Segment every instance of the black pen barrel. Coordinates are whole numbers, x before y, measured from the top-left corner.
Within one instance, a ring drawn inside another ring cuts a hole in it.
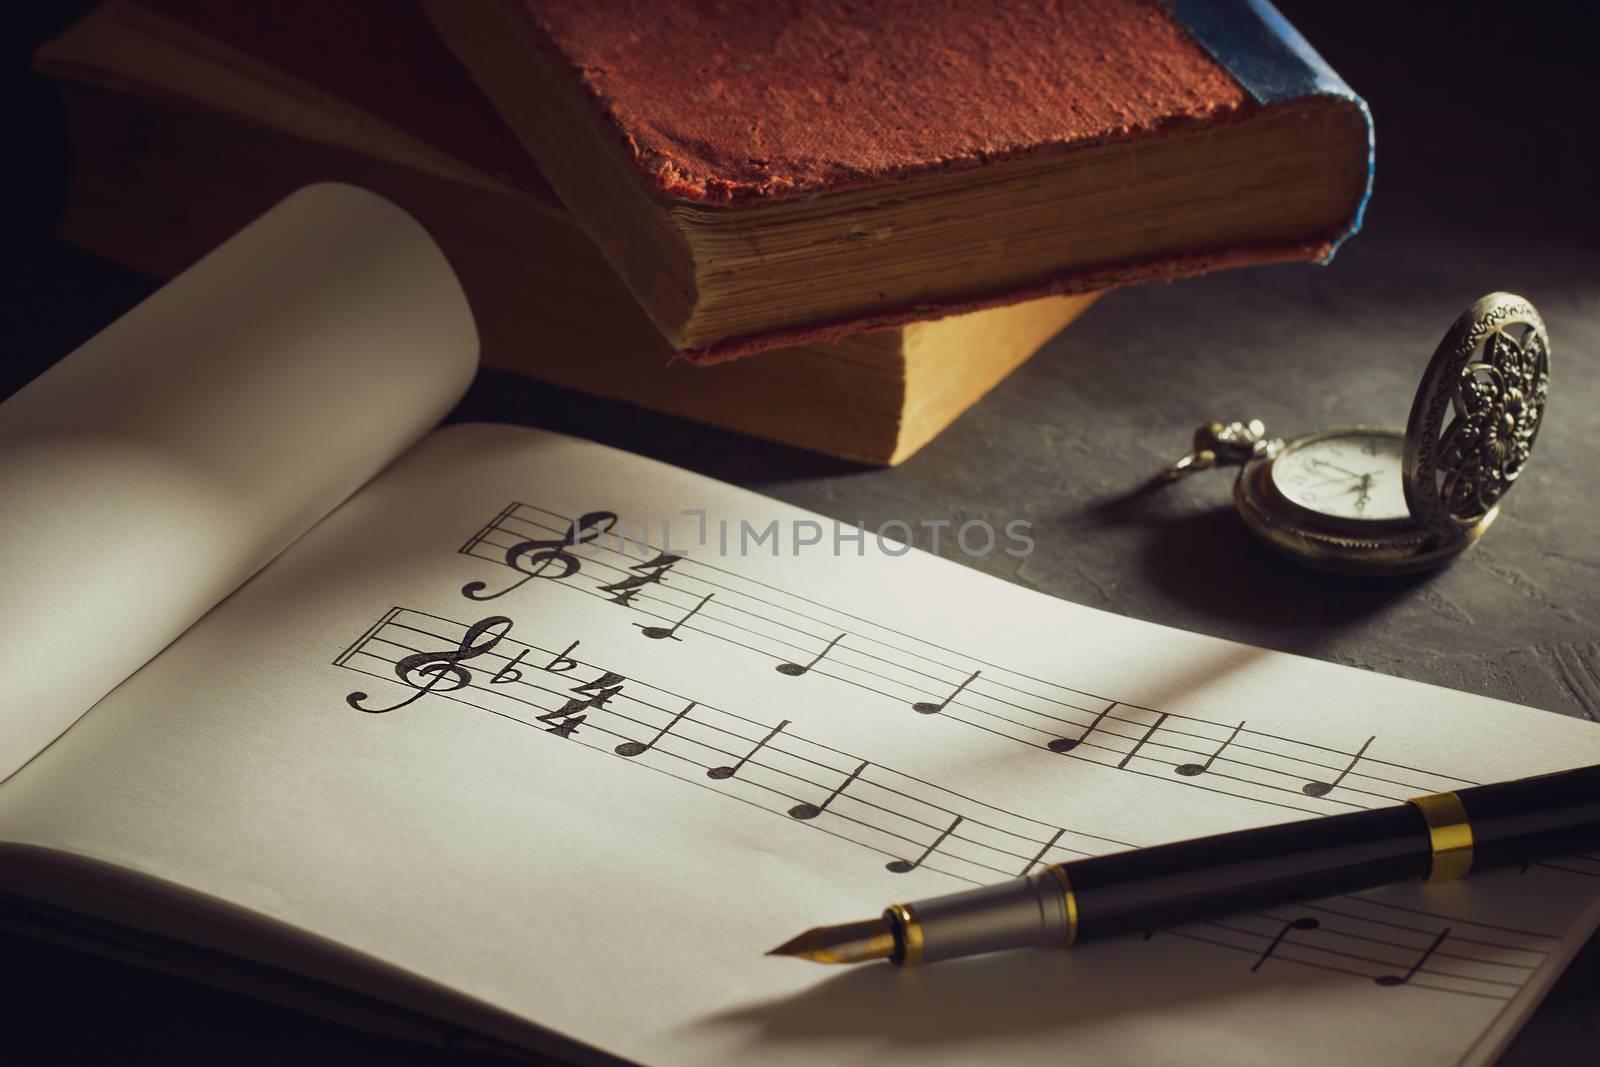
[[[1081,860],[1061,865],[1077,901],[1079,940],[1133,933],[1179,923],[1268,907],[1290,901],[1323,897],[1426,876],[1430,865],[1429,837],[1422,813],[1408,805],[1259,828]]]
[[[1591,767],[1465,789],[1458,792],[1473,831],[1473,870],[1530,862],[1545,857],[1586,852],[1600,847],[1600,765]]]

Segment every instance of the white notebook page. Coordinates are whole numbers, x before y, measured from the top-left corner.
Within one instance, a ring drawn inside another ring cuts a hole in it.
[[[0,674],[9,679],[0,702],[0,780],[15,771],[104,695],[438,422],[466,389],[476,365],[477,337],[466,299],[445,258],[419,224],[380,197],[349,186],[326,184],[304,188],[267,213],[0,405]]]
[[[1600,859],[1578,856],[1433,887],[1399,886],[1056,952],[1023,952],[902,971],[886,965],[833,969],[762,953],[810,925],[874,915],[886,905],[1012,877],[1043,862],[1396,802],[1412,795],[1600,761],[1600,728],[1533,709],[1174,631],[1050,599],[917,552],[888,556],[871,537],[834,555],[831,524],[773,501],[617,451],[537,431],[472,425],[435,433],[111,695],[0,791],[0,841],[43,846],[134,869],[279,919],[621,1056],[649,1062],[1010,1062],[1451,1065],[1489,1061],[1596,923]],[[719,552],[719,522],[781,523],[781,554]],[[651,549],[603,536],[581,549],[559,547],[574,518],[587,530],[647,536]],[[824,544],[789,554],[795,520],[823,521]],[[663,518],[682,559],[661,560]],[[706,511],[707,544],[683,510]]]

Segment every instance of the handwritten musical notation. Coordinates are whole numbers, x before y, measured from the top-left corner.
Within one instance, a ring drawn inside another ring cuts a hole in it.
[[[681,710],[647,742],[625,741],[616,745],[613,751],[618,755],[630,758],[638,756],[654,748],[655,744],[670,733],[697,704],[692,701]]]
[[[686,624],[708,604],[714,594],[707,594],[681,618],[673,622],[670,627],[663,627],[651,625],[636,624],[646,638],[658,640],[667,639],[677,641],[681,639],[676,636],[678,630]]]
[[[501,614],[466,623],[396,606],[335,658],[334,665],[406,689],[405,698],[375,709],[366,691],[350,692],[346,704],[369,715],[398,714],[426,696],[442,698],[735,799],[877,853],[889,874],[931,873],[976,886],[1028,873],[1041,864],[1136,847],[1133,843],[1047,822],[990,804],[803,736],[786,720],[766,722],[673,693],[584,659],[581,640],[571,640],[559,651],[512,638],[513,622]],[[1361,893],[1302,905],[1290,917],[1257,912],[1155,932],[1249,956],[1252,973],[1288,963],[1363,978],[1379,985],[1508,1000],[1559,941],[1558,935],[1495,926],[1403,907]]]
[[[958,815],[954,817],[950,825],[940,832],[938,836],[924,848],[916,860],[894,859],[885,864],[885,869],[891,873],[904,874],[920,868],[929,857],[935,854],[944,843],[962,825],[963,817]]]
[[[1109,702],[1077,736],[1051,738],[1045,746],[1051,751],[1062,754],[1070,752],[1090,738],[1117,706],[1116,702]]]
[[[820,804],[814,804],[808,801],[799,803],[788,809],[788,814],[795,819],[808,820],[815,818],[827,811],[831,804],[849,788],[871,765],[869,761],[864,761],[834,788]]]
[[[1551,935],[1505,926],[1464,922],[1458,918],[1422,913],[1360,894],[1304,904],[1284,913],[1255,913],[1152,932],[1154,936],[1173,937],[1251,956],[1250,973],[1264,973],[1284,965],[1316,968],[1366,980],[1381,988],[1413,988],[1503,1002],[1516,994],[1557,943]]]
[[[798,677],[806,674],[820,663],[846,635],[841,634],[832,640],[808,662],[803,665],[791,662],[779,663],[775,669],[780,673],[792,677]]]
[[[518,588],[535,577],[562,580],[576,573],[580,566],[580,559],[569,550],[595,541],[614,527],[618,517],[609,512],[593,512],[567,523],[564,531],[555,531],[560,536],[526,538],[505,548],[502,561],[523,576],[508,587],[490,593],[486,582],[471,582],[461,588],[463,595],[476,600],[494,599]],[[511,505],[496,521],[508,517],[517,505]],[[470,542],[462,551],[468,552],[474,543]]]
[[[1451,931],[1450,927],[1445,927],[1413,962],[1406,970],[1404,974],[1387,974],[1378,976],[1373,980],[1378,984],[1384,986],[1393,986],[1407,984],[1421,971],[1434,954],[1450,935]]]
[[[789,720],[783,720],[769,730],[749,751],[744,754],[732,765],[722,765],[710,768],[706,772],[707,777],[716,780],[724,780],[735,777],[747,763],[761,753],[773,739],[789,725]]]
[[[1210,756],[1202,763],[1188,763],[1180,765],[1175,768],[1175,773],[1185,777],[1193,777],[1209,772],[1217,759],[1221,758],[1226,749],[1235,741],[1246,724],[1242,720]]]
[[[1258,972],[1283,942],[1291,930],[1314,930],[1320,928],[1320,922],[1316,917],[1303,916],[1291,920],[1285,921],[1250,968],[1252,973]]]
[[[1363,757],[1375,738],[1368,737],[1351,759],[1331,781],[1309,781],[1301,787],[1303,794],[1314,797],[1325,797],[1342,783],[1347,775],[1351,773]]]
[[[420,652],[396,660],[395,671],[399,677],[415,690],[412,694],[398,703],[384,708],[365,707],[368,694],[359,691],[350,693],[346,699],[351,707],[370,713],[388,713],[406,706],[433,691],[449,692],[466,687],[472,680],[472,675],[458,664],[489,652],[511,628],[511,619],[501,616],[493,616],[483,620],[468,629],[453,653],[440,654]],[[502,680],[514,676],[514,663],[497,672],[496,679]]]
[[[718,641],[774,661],[776,671],[800,684],[845,684],[884,702],[884,706],[950,721],[1070,758],[1306,814],[1385,806],[1419,795],[1477,784],[1461,777],[1381,759],[1370,753],[1378,738],[1351,739],[1352,750],[1276,734],[1241,722],[1222,722],[1139,706],[988,663],[679,552],[609,535],[619,524],[614,512],[591,511],[575,518],[520,501],[506,506],[460,548],[461,554],[515,571],[521,576],[493,596],[509,593],[534,578],[607,601],[651,620],[631,623],[648,637]],[[488,583],[480,579],[463,586],[463,595],[485,600]]]
[[[929,701],[921,701],[913,702],[912,709],[920,714],[926,715],[937,714],[945,711],[955,699],[963,693],[980,675],[982,671],[975,671],[965,679],[947,696],[943,700],[936,703]]]

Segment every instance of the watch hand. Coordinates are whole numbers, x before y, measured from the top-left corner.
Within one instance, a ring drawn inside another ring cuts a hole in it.
[[[1352,481],[1354,479],[1341,477],[1336,477],[1317,482],[1307,484],[1300,488],[1307,490],[1319,488],[1324,486],[1340,484]]]
[[[1307,461],[1309,465],[1320,465],[1340,472],[1354,478],[1363,477],[1358,473],[1339,466],[1321,458],[1312,458]]]

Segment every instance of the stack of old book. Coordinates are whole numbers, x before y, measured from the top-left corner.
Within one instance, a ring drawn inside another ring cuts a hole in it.
[[[1245,264],[1324,259],[1358,223],[1371,175],[1367,110],[1263,0],[1159,3],[1154,0],[1031,0],[1010,4],[927,2],[704,5],[691,0],[428,0],[420,5],[384,0],[224,5],[195,0],[107,3],[39,52],[39,67],[64,86],[77,157],[64,231],[74,242],[160,277],[176,273],[294,188],[319,180],[351,181],[392,199],[428,226],[462,278],[481,330],[484,362],[581,390],[865,462],[896,463],[916,451],[1110,287]]]

